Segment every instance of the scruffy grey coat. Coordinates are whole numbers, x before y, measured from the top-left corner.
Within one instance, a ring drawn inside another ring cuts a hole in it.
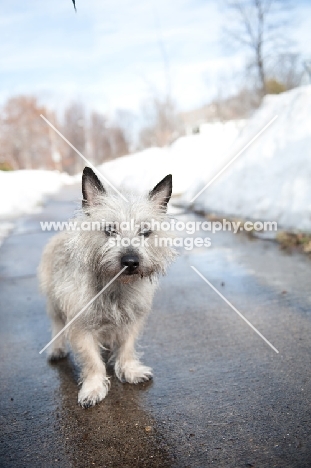
[[[82,386],[79,392],[78,401],[84,407],[92,406],[104,399],[108,391],[109,381],[106,375],[106,368],[101,356],[101,347],[109,348],[116,375],[122,382],[137,383],[152,378],[151,369],[141,364],[135,352],[135,341],[150,310],[159,274],[164,274],[168,265],[173,259],[176,253],[168,241],[173,237],[170,232],[164,231],[160,228],[152,231],[144,226],[153,221],[160,223],[167,220],[166,207],[171,195],[172,185],[171,176],[167,176],[146,196],[136,196],[125,194],[128,201],[123,200],[120,195],[105,189],[91,168],[85,168],[82,180],[83,208],[75,220],[77,229],[60,233],[51,239],[44,251],[39,269],[40,286],[47,297],[47,311],[52,323],[52,337],[54,337],[74,318],[73,322],[49,345],[49,359],[54,360],[67,356],[66,338],[82,368],[81,379]],[[85,225],[91,226],[93,222],[101,222],[100,230],[85,230]],[[112,282],[89,306],[85,307],[111,280]],[[125,239],[123,246],[117,243]],[[134,245],[124,246],[131,241]]]

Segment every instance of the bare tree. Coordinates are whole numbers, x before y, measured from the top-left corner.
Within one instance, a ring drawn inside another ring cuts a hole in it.
[[[83,154],[87,157],[86,150],[86,136],[87,128],[86,113],[83,104],[78,102],[70,104],[65,110],[62,127],[62,132],[69,141]],[[64,170],[70,174],[75,174],[82,170],[83,166],[83,161],[73,148],[70,147],[67,143],[62,141],[61,143],[62,165]]]
[[[45,115],[85,157],[89,158],[95,164],[99,164],[130,152],[130,115],[125,111],[118,111],[115,121],[109,121],[105,115],[94,111],[88,116],[83,105],[78,102],[70,104],[65,110],[60,122],[57,121],[55,113],[39,103],[36,97],[30,96],[16,96],[9,99],[0,110],[0,170],[21,169],[56,169],[74,174],[82,170],[84,162],[74,149],[65,142],[40,118],[40,114]]]
[[[274,67],[270,69],[270,74],[279,82],[284,86],[285,90],[292,89],[300,85],[304,72],[303,63],[299,54],[290,52],[280,54],[275,63]]]
[[[109,131],[107,118],[103,115],[97,112],[93,111],[90,117],[89,128],[88,137],[89,135],[90,155],[91,160],[95,164],[101,164],[107,160],[111,159],[112,151],[111,144],[109,136]]]
[[[52,159],[51,145],[48,127],[40,117],[40,113],[46,115],[47,111],[45,107],[39,104],[36,97],[28,96],[17,96],[9,99],[1,110],[0,135],[0,162],[7,165],[13,169],[32,169],[45,168],[54,169],[55,165]],[[54,116],[50,116],[54,121]]]
[[[135,133],[137,133],[136,129],[137,123],[137,116],[133,112],[126,109],[117,109],[115,113],[115,121],[122,131],[126,142],[127,149],[127,153],[130,153],[134,149],[135,141]]]
[[[112,158],[116,158],[125,155],[129,153],[129,145],[124,132],[122,128],[116,123],[115,123],[110,126],[110,139],[112,150]]]
[[[118,120],[111,122],[104,115],[97,112],[92,112],[90,118],[88,136],[88,142],[90,149],[90,157],[95,164],[100,164],[104,162],[127,154],[130,152],[129,147],[130,144],[128,135],[121,122]]]
[[[180,118],[177,112],[175,104],[169,96],[160,97],[155,95],[144,104],[142,110],[143,118],[146,123],[146,125],[141,129],[139,137],[139,147],[144,148],[152,146],[158,146],[163,147],[173,142],[176,138],[182,134],[182,126]]]
[[[289,17],[290,5],[286,0],[223,0],[227,11],[227,22],[228,26],[225,29],[225,35],[230,41],[231,45],[244,48],[249,55],[248,71],[255,70],[259,91],[263,96],[267,91],[266,86],[269,76],[269,72],[274,63],[289,44],[287,25]]]

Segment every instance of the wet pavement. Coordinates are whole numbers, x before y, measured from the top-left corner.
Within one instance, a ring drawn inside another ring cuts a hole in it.
[[[77,405],[77,371],[71,357],[51,366],[39,351],[50,340],[49,323],[45,313],[45,301],[38,291],[36,270],[43,247],[52,233],[41,232],[39,220],[67,220],[76,205],[72,201],[80,194],[75,187],[70,187],[49,201],[42,213],[20,218],[13,231],[0,248],[0,288],[1,424],[0,467],[236,467],[311,467],[311,388],[310,383],[311,365],[311,295],[310,291],[311,261],[301,255],[282,252],[274,242],[259,240],[252,240],[245,236],[222,233],[212,236],[212,247],[183,252],[162,281],[138,350],[144,353],[143,361],[154,368],[153,382],[137,385],[121,384],[113,376],[109,394],[101,404],[86,411]],[[235,312],[191,269],[192,264],[280,351],[278,355],[237,316]],[[177,219],[194,219],[194,215],[177,215]]]

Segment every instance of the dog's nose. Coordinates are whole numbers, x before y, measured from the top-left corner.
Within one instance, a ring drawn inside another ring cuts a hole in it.
[[[139,259],[137,255],[133,254],[127,254],[123,256],[122,255],[121,262],[122,267],[125,267],[126,265],[127,269],[126,272],[131,273],[135,271],[139,266]]]

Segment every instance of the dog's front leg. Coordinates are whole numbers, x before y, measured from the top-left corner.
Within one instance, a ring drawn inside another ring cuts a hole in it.
[[[70,334],[69,339],[72,349],[81,366],[82,378],[82,386],[78,395],[78,401],[82,407],[86,408],[93,406],[103,400],[107,394],[109,387],[109,380],[106,375],[106,368],[100,354],[100,348],[98,342],[90,331],[74,330]]]
[[[152,368],[143,365],[139,360],[135,351],[135,341],[138,335],[142,325],[142,323],[138,322],[127,329],[124,333],[119,336],[119,345],[115,354],[115,371],[116,375],[121,382],[135,383],[146,381],[152,378]]]

